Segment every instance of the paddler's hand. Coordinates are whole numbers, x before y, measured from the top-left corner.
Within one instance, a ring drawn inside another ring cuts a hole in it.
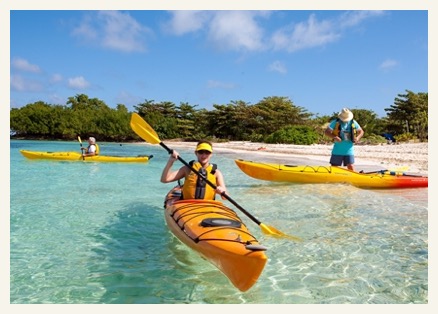
[[[171,161],[172,163],[178,159],[179,155],[177,151],[176,150],[172,150],[172,154],[171,152],[169,159],[169,163]]]
[[[215,191],[216,191],[217,194],[221,195],[222,199],[224,200],[226,199],[225,195],[226,193],[226,189],[222,188],[221,186],[217,186]]]

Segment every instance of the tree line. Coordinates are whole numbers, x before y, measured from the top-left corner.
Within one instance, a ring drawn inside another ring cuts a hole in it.
[[[134,106],[134,111],[146,120],[157,133],[162,140],[178,139],[184,141],[196,141],[200,139],[209,139],[213,141],[246,141],[272,143],[303,144],[325,143],[329,140],[324,135],[324,131],[330,121],[338,116],[336,111],[332,115],[316,116],[302,107],[295,105],[288,97],[269,96],[252,105],[241,100],[225,104],[214,104],[211,111],[182,101],[179,105],[169,101],[158,102],[147,100]],[[116,108],[111,108],[101,100],[81,94],[68,98],[66,105],[50,104],[40,101],[10,110],[10,124],[11,138],[63,140],[76,140],[78,136],[84,137],[95,136],[99,141],[122,142],[137,141],[141,140],[130,128],[131,113],[124,104],[117,104]],[[379,118],[373,110],[361,109],[351,109],[355,118],[366,132],[363,141],[370,143],[384,142],[383,133],[391,133],[399,142],[414,139],[427,142],[428,134],[428,93],[417,93],[407,90],[402,94],[398,94],[392,105],[384,109],[387,117]]]

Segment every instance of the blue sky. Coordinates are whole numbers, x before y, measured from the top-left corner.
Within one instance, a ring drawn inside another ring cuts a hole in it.
[[[111,108],[123,103],[132,111],[134,106],[147,100],[170,101],[178,105],[183,101],[201,108],[213,109],[213,104],[228,104],[239,99],[254,105],[265,97],[276,96],[288,97],[295,104],[316,115],[330,115],[344,107],[373,110],[380,118],[386,115],[384,109],[392,105],[395,97],[407,89],[416,92],[428,92],[428,12],[424,10],[355,11],[333,10],[268,10],[262,11],[248,10],[169,11],[161,10],[99,11],[73,10],[60,11],[10,10],[10,108],[17,108],[39,100],[52,104],[66,104],[68,97],[83,93],[102,100]]]

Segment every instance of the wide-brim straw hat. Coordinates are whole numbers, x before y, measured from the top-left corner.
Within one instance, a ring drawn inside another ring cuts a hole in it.
[[[344,122],[348,122],[353,119],[353,114],[348,108],[343,108],[340,113],[339,111],[338,117],[339,119]]]

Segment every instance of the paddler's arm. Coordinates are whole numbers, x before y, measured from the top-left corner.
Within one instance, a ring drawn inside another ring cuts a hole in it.
[[[171,182],[182,179],[184,177],[185,177],[187,167],[185,166],[181,167],[179,170],[175,171],[171,171],[172,166],[174,163],[178,158],[179,154],[174,150],[173,150],[162,172],[161,179],[159,180],[163,183],[166,183]]]
[[[82,156],[92,156],[96,155],[96,152],[94,151],[89,151],[91,150],[87,147],[88,148],[81,147],[82,152]]]
[[[216,170],[215,174],[216,178],[216,187],[217,185],[216,192],[218,194],[222,196],[220,197],[224,200],[227,198],[223,196],[225,195],[223,194],[227,193],[227,192],[223,176],[220,170]]]
[[[84,152],[83,151],[82,156],[93,156],[97,154],[94,152],[89,152],[91,153],[87,152]]]

